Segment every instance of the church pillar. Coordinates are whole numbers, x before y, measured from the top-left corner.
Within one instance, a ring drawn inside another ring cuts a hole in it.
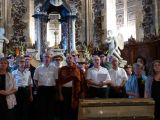
[[[73,51],[76,51],[76,45],[75,40],[76,42],[75,36],[76,32],[75,31],[75,24],[77,16],[76,15],[78,11],[77,10],[74,3],[70,2],[72,3],[70,3],[71,13],[70,12],[68,16],[69,26],[69,33],[68,46],[69,46],[68,51],[69,53]]]
[[[34,19],[31,15],[35,14],[34,13],[34,11],[35,1],[33,0],[29,0],[29,40],[30,38],[29,42],[31,46],[32,45],[35,43],[35,23]]]
[[[67,20],[66,22],[66,18],[65,20],[61,18],[60,20],[61,24],[61,34],[62,32],[61,36],[61,40],[60,45],[61,45],[61,49],[64,49],[66,51],[68,47],[68,37],[69,39],[68,34],[69,29],[68,26],[69,26]]]
[[[85,35],[84,33],[85,39],[81,41],[84,41],[82,42],[86,41],[87,45],[91,43],[92,40],[93,42],[93,32],[94,34],[93,27],[94,24],[93,23],[94,18],[93,20],[93,11],[92,13],[93,9],[92,4],[93,4],[93,0],[83,0],[86,2],[84,2],[84,6],[83,10],[85,8],[84,14],[85,16],[85,25],[84,23],[85,27],[84,25],[85,29]]]
[[[44,12],[40,12],[35,14],[32,16],[36,19],[35,20],[36,36],[35,34],[36,42],[36,50],[38,50],[38,54],[41,55],[45,52],[45,42],[44,37],[45,35],[43,33],[44,29],[47,29],[44,27],[47,27],[43,24],[46,24],[48,20],[48,18],[47,14],[43,13]]]
[[[76,47],[75,38],[75,24],[76,20],[75,16],[73,16],[72,21],[72,31],[71,29],[72,33],[71,42],[72,43],[71,47],[71,51],[76,51]]]
[[[159,33],[159,29],[158,16],[158,1],[156,0],[154,0],[155,12],[155,26],[156,32],[155,30],[157,36]]]
[[[76,15],[74,15],[70,14],[68,17],[68,29],[69,27],[68,33],[69,31],[68,40],[68,53],[73,52],[71,51],[76,51],[76,47],[75,38],[75,29]]]

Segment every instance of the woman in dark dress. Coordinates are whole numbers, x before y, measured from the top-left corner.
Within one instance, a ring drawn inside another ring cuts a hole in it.
[[[8,62],[6,58],[0,58],[0,119],[5,120],[14,120],[14,107],[16,104],[16,99],[14,94],[16,91],[15,81],[14,80],[11,74],[7,71],[8,67]]]
[[[153,69],[154,71],[152,84],[151,89],[151,95],[152,97],[155,101],[155,120],[160,120],[160,60],[155,60],[153,63]]]

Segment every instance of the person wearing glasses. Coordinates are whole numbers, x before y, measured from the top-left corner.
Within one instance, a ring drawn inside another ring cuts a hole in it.
[[[23,56],[18,59],[17,60],[18,65],[18,69],[13,71],[12,74],[14,78],[16,81],[16,86],[18,90],[16,93],[17,105],[17,120],[29,120],[29,106],[30,102],[34,101],[33,100],[32,91],[32,86],[33,84],[30,71],[29,70],[25,68],[25,62],[26,62],[24,57]]]

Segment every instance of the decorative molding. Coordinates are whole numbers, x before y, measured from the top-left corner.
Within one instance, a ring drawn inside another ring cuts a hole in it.
[[[81,41],[81,38],[80,40],[82,33],[81,35],[82,29],[82,1],[80,0],[76,0],[72,1],[74,0],[69,0],[69,3],[71,3],[70,6],[73,13],[74,11],[74,15],[76,15],[77,19],[76,17],[76,22],[75,27],[76,31],[75,35],[76,33],[76,42]]]
[[[101,23],[102,19],[101,12],[102,11],[104,7],[104,2],[102,5],[101,0],[94,0],[93,3],[94,17],[94,45],[95,43],[94,47],[99,47],[97,46],[95,45],[97,44],[98,46],[98,43],[100,43],[102,39],[102,34],[105,34],[101,31],[103,31],[102,28],[102,21]]]
[[[154,23],[155,25],[154,21],[155,23],[154,17],[155,13],[154,15],[154,10],[153,6],[154,8],[153,4],[153,0],[142,0],[143,9],[144,13],[143,23],[142,24],[144,32],[144,40],[150,36],[151,34],[155,34],[156,30],[155,32],[155,26]]]
[[[25,41],[26,43],[26,36],[24,34],[24,30],[26,29],[27,23],[23,20],[25,15],[27,11],[27,9],[25,5],[25,3],[26,5],[25,0],[11,0],[12,5],[11,8],[11,18],[13,21],[12,30],[13,28],[13,35],[11,39],[11,47],[15,48],[20,46],[20,49],[23,51],[26,46]]]
[[[124,26],[124,1],[122,0],[116,0],[116,20],[117,28],[118,30]]]

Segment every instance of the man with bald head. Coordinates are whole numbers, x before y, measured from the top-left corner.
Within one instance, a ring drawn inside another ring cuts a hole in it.
[[[109,94],[110,99],[111,98],[121,98],[125,96],[124,93],[124,86],[126,82],[128,79],[128,77],[124,69],[119,67],[119,62],[118,58],[117,58],[113,56],[112,59],[112,67],[109,71],[109,72],[111,79],[111,86]]]

